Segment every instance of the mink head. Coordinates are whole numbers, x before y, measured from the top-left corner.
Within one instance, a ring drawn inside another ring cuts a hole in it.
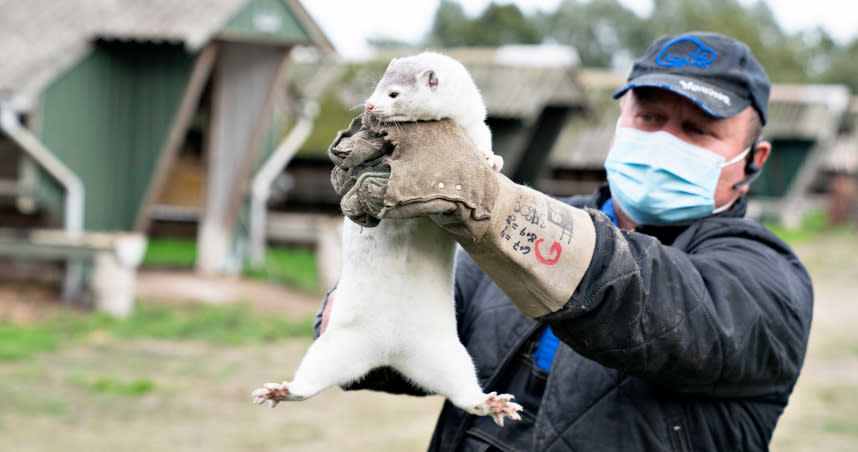
[[[431,52],[427,52],[419,55],[392,60],[377,87],[365,104],[366,111],[385,121],[407,121],[439,119],[452,116],[459,109],[458,104],[473,96],[471,92],[477,91],[466,70],[461,64],[449,57]]]

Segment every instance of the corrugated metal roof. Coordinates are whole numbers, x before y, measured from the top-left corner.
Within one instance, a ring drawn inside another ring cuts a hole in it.
[[[794,101],[782,101],[772,100],[769,107],[769,120],[763,131],[764,137],[771,139],[780,138],[803,139],[816,139],[820,137],[836,133],[839,126],[839,122],[842,118],[843,111],[832,111],[827,105],[820,103],[802,103]]]
[[[0,66],[0,92],[33,95],[53,77],[85,53],[93,40],[97,38],[152,41],[181,42],[191,51],[199,50],[248,0],[0,0],[0,56],[3,62]],[[307,23],[312,35],[325,47],[331,46],[313,23]],[[310,20],[296,0],[286,0],[302,21]]]
[[[105,21],[104,10],[97,11],[101,23],[93,24],[97,35],[108,38],[184,42],[188,48],[194,50],[198,49],[233,15],[243,6],[246,0],[133,0],[129,1],[117,0],[103,0],[103,4],[110,9],[109,15],[114,16]]]
[[[588,115],[578,115],[570,118],[557,140],[549,158],[550,167],[592,169],[601,169],[614,133],[619,112],[618,102],[611,98],[612,92],[624,84],[626,80],[625,75],[609,71],[588,69],[581,71],[579,81],[583,85],[589,100],[590,109]]]
[[[481,93],[489,113],[493,116],[512,118],[531,118],[536,116],[548,105],[580,105],[585,99],[575,80],[572,68],[537,67],[523,67],[482,64],[475,65],[465,62]]]

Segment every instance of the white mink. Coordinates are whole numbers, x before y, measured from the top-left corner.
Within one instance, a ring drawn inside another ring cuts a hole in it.
[[[424,390],[444,396],[461,409],[476,415],[490,415],[501,426],[505,417],[518,421],[521,408],[508,394],[484,393],[479,385],[473,362],[458,338],[454,302],[454,268],[455,241],[429,219],[383,220],[374,228],[363,228],[345,218],[343,237],[343,267],[327,329],[312,345],[304,357],[291,382],[269,383],[254,392],[255,403],[304,400],[331,386],[356,381],[373,368],[390,365]],[[464,66],[448,56],[426,52],[419,55],[392,60],[371,98],[366,101],[365,110],[384,122],[400,122],[449,118],[461,126],[495,170],[500,170],[503,160],[491,152],[491,134],[485,123],[486,109],[477,88]]]

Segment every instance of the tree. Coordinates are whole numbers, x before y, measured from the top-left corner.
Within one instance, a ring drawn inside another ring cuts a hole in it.
[[[849,86],[852,93],[858,93],[858,70],[856,70],[856,61],[858,61],[858,37],[846,46],[835,46],[828,56],[827,64],[824,72],[815,77],[815,81],[823,83],[843,84]]]
[[[458,2],[451,0],[442,0],[435,14],[432,27],[426,40],[429,45],[437,47],[453,47],[462,45],[473,26],[470,19],[466,16],[462,7]]]
[[[589,1],[571,0],[564,0],[553,13],[537,15],[537,20],[545,31],[546,36],[559,43],[572,46],[577,50],[583,66],[607,68],[622,64],[617,58],[625,55],[627,60],[633,55],[641,54],[652,39],[652,34],[647,29],[645,21],[623,6],[616,0],[593,0]]]
[[[484,10],[480,16],[472,20],[467,17],[459,4],[449,0],[442,0],[434,19],[432,28],[427,40],[430,45],[441,47],[478,46],[497,46],[507,44],[535,44],[542,41],[542,34],[536,26],[526,18],[518,7],[512,4],[502,5],[492,3]]]
[[[845,84],[858,92],[858,77],[854,68],[858,57],[858,39],[845,46],[838,45],[827,32],[818,28],[790,34],[783,30],[766,2],[759,0],[747,5],[739,0],[653,0],[653,10],[649,17],[639,17],[616,0],[563,0],[555,11],[527,17],[514,5],[491,4],[476,18],[468,18],[460,4],[453,0],[442,0],[436,14],[432,29],[426,41],[429,45],[443,47],[472,46],[492,46],[517,43],[536,43],[548,40],[574,47],[578,52],[582,66],[628,70],[633,58],[643,54],[649,44],[659,36],[695,30],[716,32],[733,37],[747,44],[774,82],[805,83],[812,82]]]
[[[773,80],[780,81],[797,82],[807,78],[804,65],[804,47],[798,38],[787,36],[777,23],[769,7],[760,0],[746,8],[736,0],[722,0],[716,3],[703,0],[654,0],[653,12],[648,21],[648,28],[658,36],[666,34],[675,34],[692,30],[711,31],[730,36],[747,44]]]

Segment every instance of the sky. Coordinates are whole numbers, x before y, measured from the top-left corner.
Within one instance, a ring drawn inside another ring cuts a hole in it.
[[[301,0],[303,5],[320,26],[340,54],[349,59],[357,59],[371,55],[365,39],[373,37],[388,37],[407,42],[417,42],[427,33],[440,0]],[[858,36],[858,26],[855,19],[858,15],[858,2],[851,0],[766,0],[781,26],[789,33],[819,25],[826,29],[839,43],[844,44]],[[561,0],[493,0],[500,4],[516,3],[526,14],[539,10],[552,11]],[[640,15],[645,16],[651,12],[652,0],[620,0],[620,2]],[[458,0],[468,15],[475,16],[484,10],[491,0]],[[747,5],[755,0],[739,0]]]

